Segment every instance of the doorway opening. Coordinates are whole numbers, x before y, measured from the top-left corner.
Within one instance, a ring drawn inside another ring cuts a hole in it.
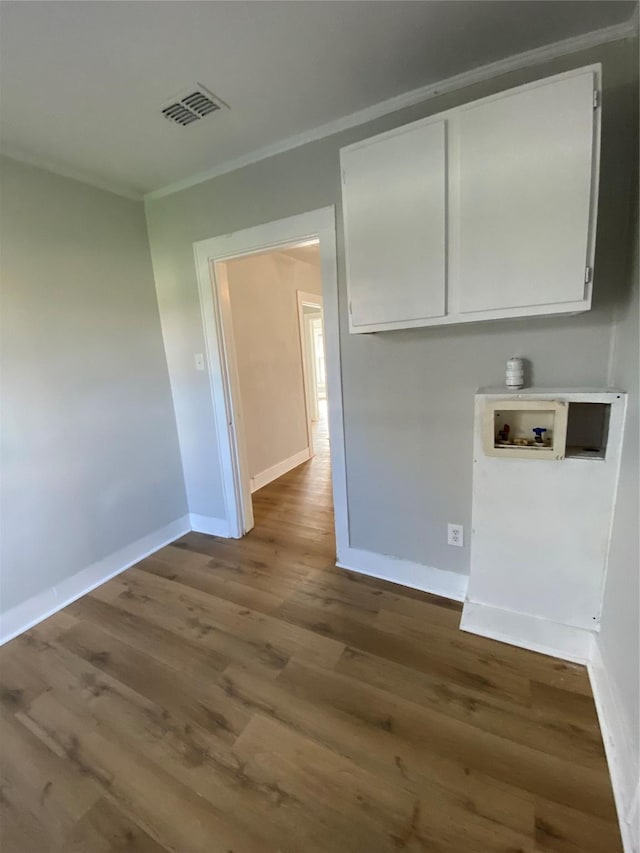
[[[254,527],[254,505],[260,500],[261,510],[255,524],[262,524],[267,508],[287,527],[287,514],[293,510],[292,498],[296,495],[306,523],[322,515],[325,529],[330,515],[329,533],[335,534],[337,556],[349,546],[339,345],[334,209],[328,208],[194,244],[222,479],[230,534],[238,539]],[[277,497],[287,496],[287,507],[277,506]]]
[[[230,328],[224,332],[228,362],[235,364],[236,394],[235,405],[241,412],[238,422],[243,433],[237,437],[243,448],[251,495],[314,457],[317,440],[323,440],[328,434],[321,275],[319,243],[317,239],[216,262],[216,278],[224,284],[228,299]],[[330,469],[329,453],[322,453],[322,462],[313,468],[325,480],[320,471],[322,465]]]
[[[315,453],[316,435],[319,431],[327,432],[328,426],[326,385],[326,361],[324,345],[324,325],[322,299],[316,294],[300,291],[297,295],[298,303],[298,322],[301,350],[309,441],[312,455]]]

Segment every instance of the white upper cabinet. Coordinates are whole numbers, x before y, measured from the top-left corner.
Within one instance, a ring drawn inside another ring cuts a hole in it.
[[[458,120],[458,152],[459,184],[456,231],[459,237],[458,275],[461,313],[553,306],[555,311],[560,303],[580,303],[585,298],[585,269],[587,265],[593,153],[593,75],[583,74],[510,94],[461,111]]]
[[[350,331],[363,332],[472,321],[587,311],[591,305],[597,198],[600,125],[600,65],[561,74],[477,101],[347,147],[341,151],[347,275],[350,305]]]
[[[440,120],[406,127],[342,151],[345,220],[348,236],[347,262],[350,294],[350,319],[354,329],[420,320],[425,321],[445,315],[445,268],[446,264],[445,223],[446,208],[445,121]]]

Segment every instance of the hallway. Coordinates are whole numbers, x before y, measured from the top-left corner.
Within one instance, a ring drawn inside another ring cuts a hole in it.
[[[191,853],[385,853],[398,850],[467,853],[558,851],[577,853],[614,853],[621,849],[609,779],[593,702],[585,668],[460,632],[458,603],[336,569],[327,429],[318,422],[315,458],[254,493],[255,528],[242,541],[191,533],[118,576],[0,650],[3,713],[1,749],[3,853],[106,853],[118,850]]]
[[[320,418],[313,424],[314,457],[252,494],[255,527],[243,541],[251,538],[256,531],[273,526],[280,529],[283,521],[290,526],[289,535],[295,538],[299,534],[309,535],[326,545],[328,558],[335,556],[331,470],[327,409],[327,400],[321,400],[318,405]]]

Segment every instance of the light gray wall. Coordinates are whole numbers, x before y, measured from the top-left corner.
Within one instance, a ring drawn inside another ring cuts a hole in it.
[[[640,556],[638,525],[640,516],[639,495],[639,475],[640,465],[639,442],[640,421],[639,416],[640,358],[639,343],[639,317],[638,222],[636,205],[635,244],[634,261],[631,270],[632,299],[623,310],[617,331],[614,367],[614,383],[629,394],[621,468],[608,569],[605,585],[601,629],[597,640],[622,723],[626,730],[624,761],[634,770],[625,792],[629,800],[638,781],[640,749],[640,588],[639,574]],[[637,173],[634,182],[637,187]]]
[[[329,205],[336,205],[338,217],[338,260],[347,479],[351,542],[352,546],[467,574],[469,550],[446,546],[446,522],[460,522],[470,529],[471,501],[473,394],[478,386],[502,383],[505,359],[516,352],[532,360],[534,382],[549,386],[606,385],[614,304],[627,299],[624,235],[627,214],[628,170],[635,153],[627,117],[637,84],[637,41],[629,40],[592,49],[514,73],[437,98],[351,130],[306,145],[147,204],[147,217],[173,390],[188,412],[178,426],[199,451],[200,467],[189,473],[198,483],[189,496],[191,512],[223,516],[224,509],[207,375],[192,370],[193,354],[204,348],[192,247],[193,242]],[[355,336],[348,335],[340,192],[339,147],[385,130],[525,82],[597,61],[603,62],[604,94],[600,213],[593,310],[585,315],[552,319],[532,319]]]
[[[186,502],[142,204],[2,157],[0,175],[1,204],[2,356],[1,610],[5,611],[185,514]]]
[[[245,439],[250,477],[254,477],[308,448],[307,422],[301,345],[299,328],[297,290],[321,294],[320,266],[314,266],[276,251],[238,259],[226,263],[235,350],[239,379]]]

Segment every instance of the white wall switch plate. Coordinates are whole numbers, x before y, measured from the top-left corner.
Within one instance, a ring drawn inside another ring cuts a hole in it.
[[[204,362],[204,358],[203,354],[199,353],[194,356],[196,370],[203,371],[205,368]]]
[[[460,547],[463,547],[464,541],[463,525],[457,524],[448,524],[447,529],[447,541],[449,545]]]

